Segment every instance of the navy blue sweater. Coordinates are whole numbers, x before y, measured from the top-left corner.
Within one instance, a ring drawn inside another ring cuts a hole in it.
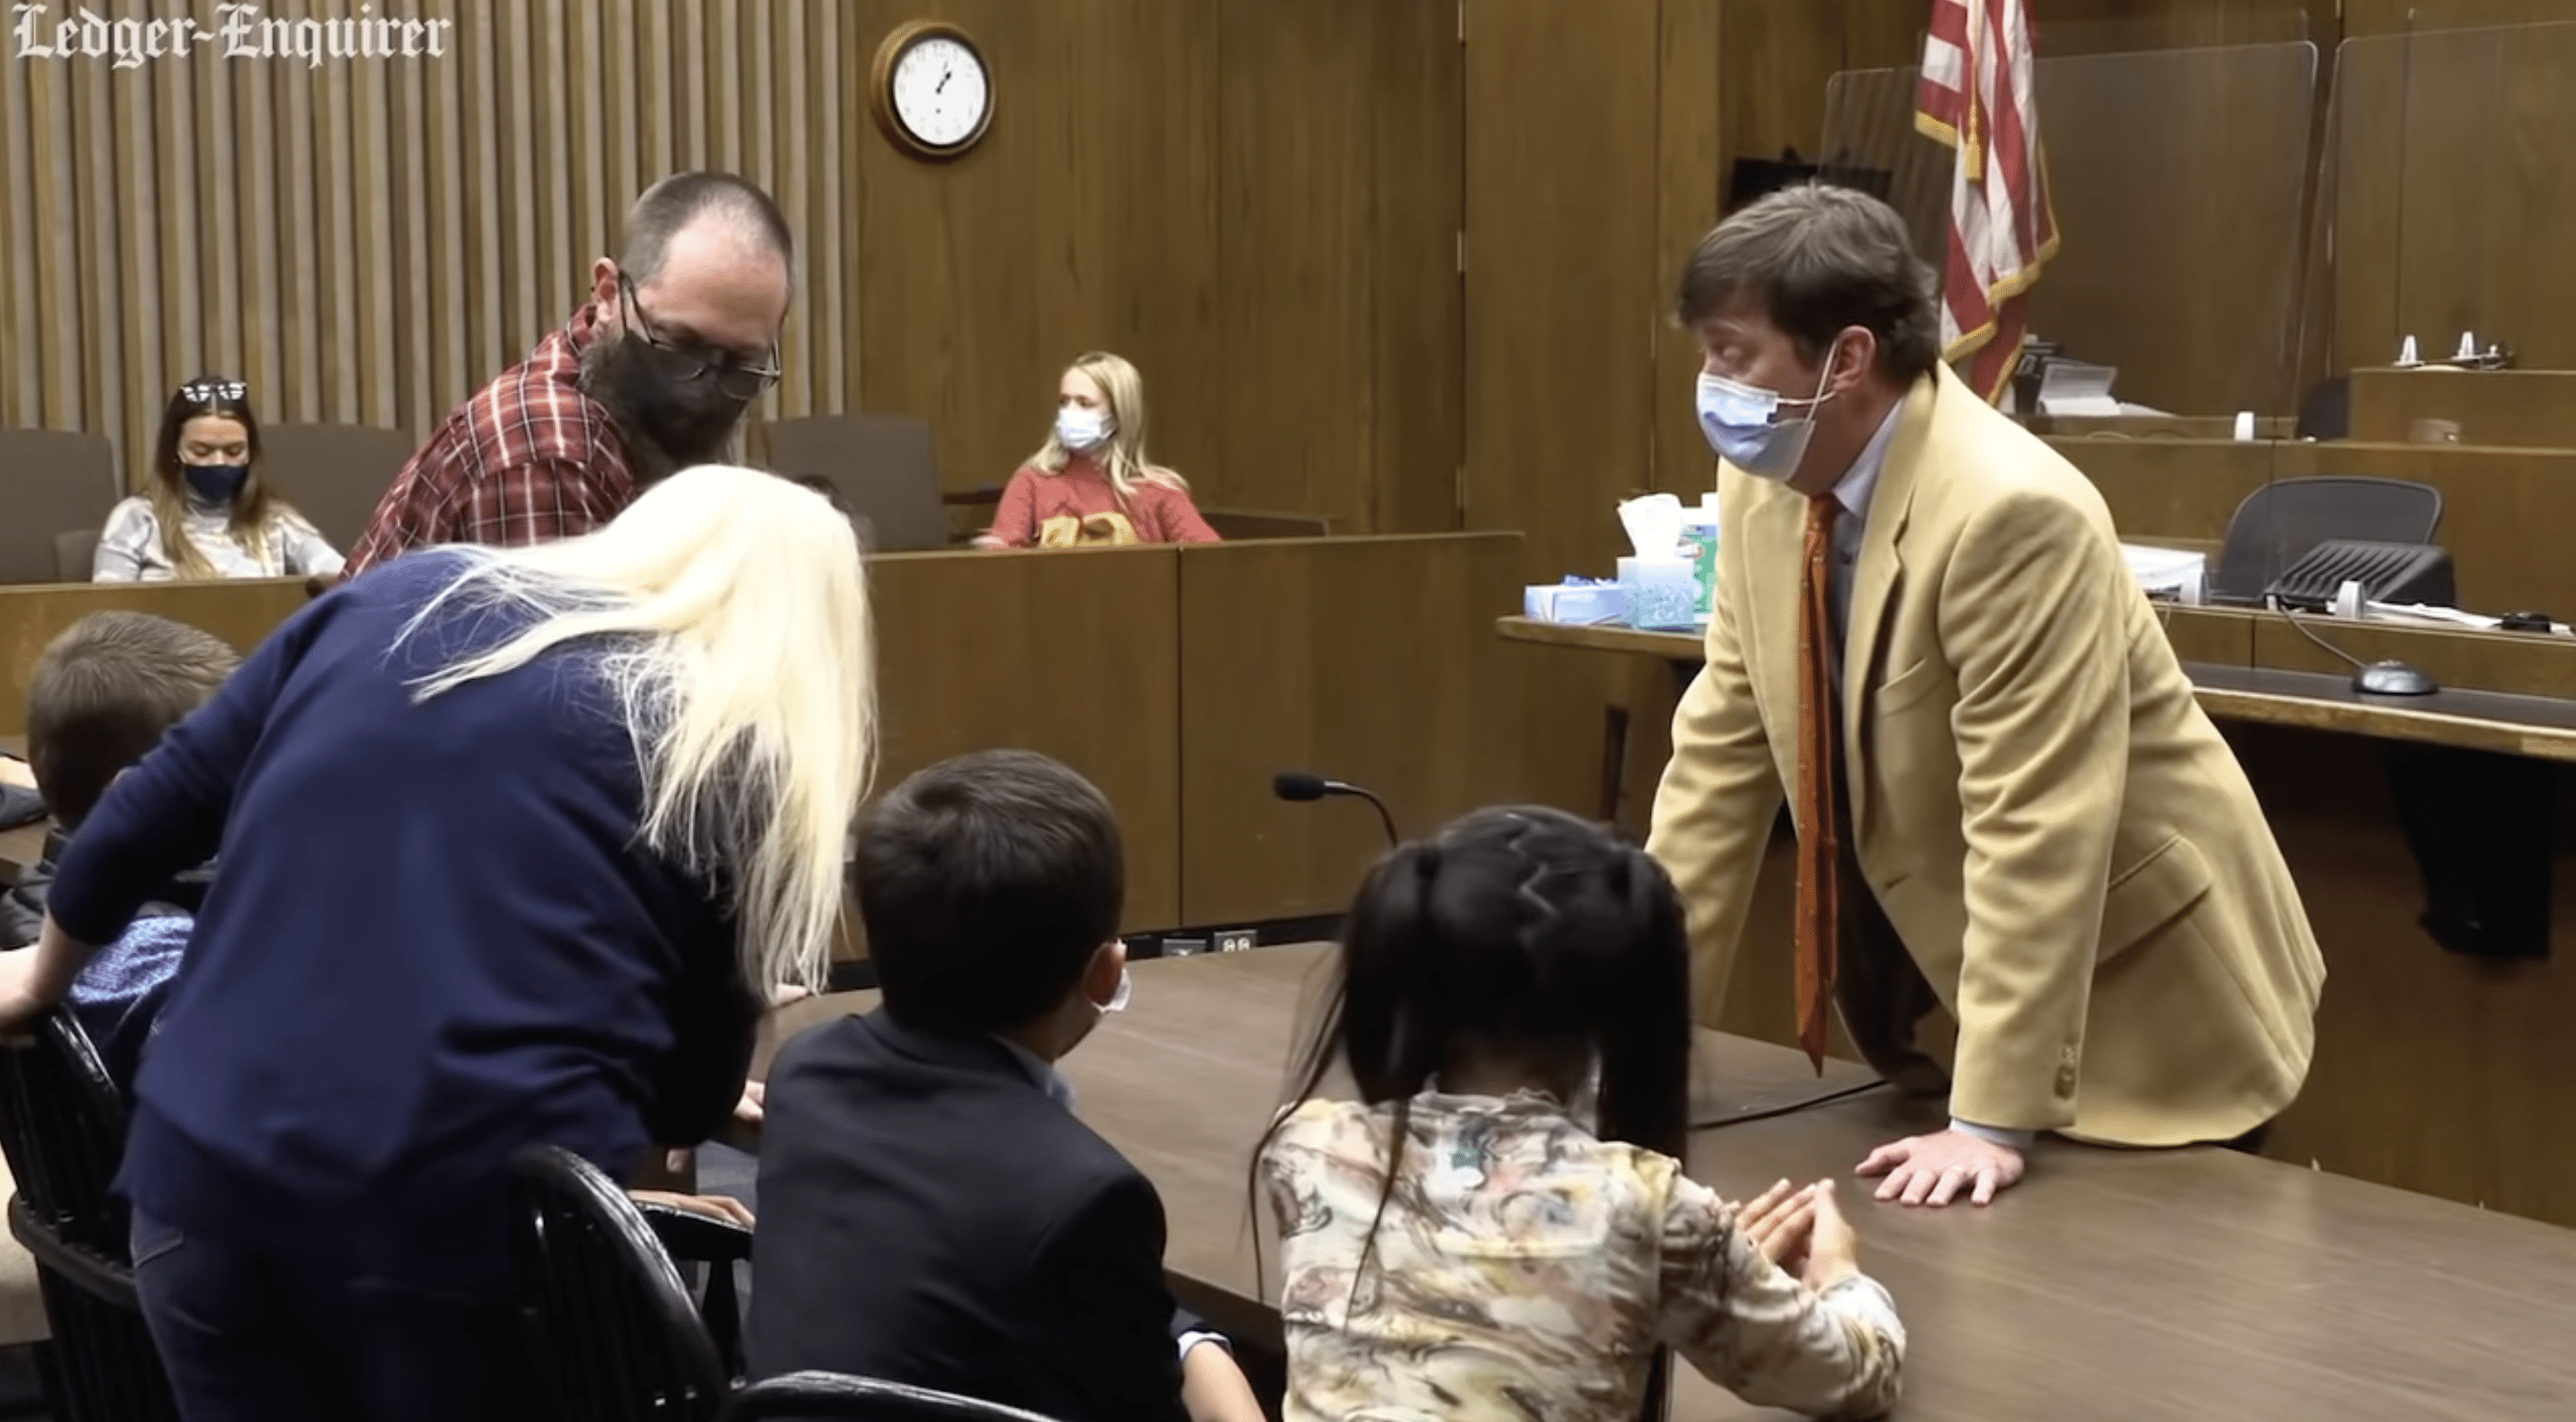
[[[745,1081],[758,1006],[736,968],[733,926],[709,888],[635,843],[642,795],[632,742],[588,652],[563,649],[519,670],[416,703],[412,683],[525,627],[526,613],[449,606],[397,648],[400,629],[462,566],[457,554],[428,551],[393,561],[304,608],[261,645],[223,689],[112,788],[62,860],[49,908],[66,930],[90,944],[113,940],[155,887],[222,848],[223,861],[145,1066],[120,1185],[138,1207],[178,1229],[258,1250],[325,1251],[354,1270],[427,1287],[493,1289],[507,1286],[506,1159],[526,1143],[558,1142],[620,1177],[650,1144],[696,1144],[724,1122]]]

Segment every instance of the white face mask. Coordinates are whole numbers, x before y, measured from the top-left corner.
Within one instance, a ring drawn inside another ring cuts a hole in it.
[[[1804,400],[1785,399],[1777,393],[1704,372],[1699,376],[1696,403],[1701,427],[1713,450],[1727,462],[1755,477],[1782,482],[1794,475],[1811,440],[1815,426],[1814,411],[1832,397],[1824,392],[1831,379],[1832,363],[1830,355],[1814,396]],[[1774,417],[1783,405],[1802,405],[1807,413],[1779,420]]]
[[[1095,448],[1106,440],[1114,430],[1114,422],[1106,411],[1075,406],[1061,407],[1055,425],[1056,439],[1066,450],[1079,453]]]

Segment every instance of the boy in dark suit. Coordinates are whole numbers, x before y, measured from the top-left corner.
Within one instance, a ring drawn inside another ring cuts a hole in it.
[[[820,1368],[963,1393],[1072,1422],[1259,1422],[1261,1410],[1224,1344],[1179,1320],[1162,1271],[1166,1218],[1153,1184],[1070,1111],[1070,1091],[1053,1066],[1125,999],[1122,850],[1113,810],[1091,784],[1046,756],[1006,750],[955,758],[912,777],[880,802],[860,838],[853,875],[884,1005],[805,1033],[783,1050],[768,1077],[748,1355],[754,1378]]]

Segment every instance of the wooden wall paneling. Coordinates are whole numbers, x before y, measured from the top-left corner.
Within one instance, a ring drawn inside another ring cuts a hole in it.
[[[1195,482],[1202,504],[1321,514],[1346,531],[1369,532],[1374,520],[1368,488],[1380,411],[1375,335],[1380,311],[1410,302],[1410,285],[1380,292],[1372,239],[1379,193],[1376,132],[1385,125],[1370,100],[1378,78],[1377,56],[1421,0],[1315,0],[1285,7],[1266,0],[1227,0],[1218,6],[1216,64],[1223,77],[1219,102],[1218,341],[1227,378],[1217,396],[1223,416],[1217,457]]]
[[[2334,155],[2338,353],[2342,367],[2385,365],[2408,333],[2433,353],[2447,353],[2464,329],[2514,347],[2522,365],[2552,369],[2576,365],[2576,337],[2560,322],[2530,318],[2576,304],[2576,282],[2539,235],[2576,221],[2571,145],[2576,125],[2558,99],[2576,62],[2576,23],[2476,30],[2363,32],[2340,55]]]
[[[2050,57],[2289,42],[2309,39],[2330,50],[2338,34],[2337,0],[2036,0],[2031,9],[2038,27],[2040,52]]]
[[[2451,29],[2545,23],[2569,18],[2564,0],[2340,0],[2343,33],[2351,38]]]
[[[1689,253],[1718,220],[1731,158],[1724,145],[1725,100],[1731,93],[1724,74],[1724,31],[1731,6],[1720,0],[1663,0],[1659,21],[1656,203],[1646,336],[1654,356],[1650,404],[1655,416],[1651,460],[1654,488],[1676,494],[1689,506],[1714,487],[1716,461],[1696,418],[1695,383],[1704,358],[1695,337],[1671,321],[1671,300]]]
[[[1611,0],[1571,7],[1553,0],[1469,0],[1466,16],[1467,411],[1465,526],[1527,531],[1525,581],[1552,582],[1569,573],[1607,575],[1626,544],[1613,508],[1620,499],[1653,487],[1659,276],[1657,94],[1640,76],[1659,73],[1659,0]],[[1533,798],[1591,813],[1603,808],[1604,721],[1625,699],[1616,667],[1569,668],[1532,647],[1506,648],[1506,671],[1527,709]]]
[[[2275,477],[2281,446],[2263,441],[2048,437],[2049,445],[2091,479],[2106,501],[2122,538],[2135,540],[2221,541],[2238,505]]]
[[[473,389],[521,357],[586,299],[590,261],[612,249],[623,210],[645,184],[712,154],[772,188],[807,247],[807,279],[791,329],[791,365],[802,373],[779,401],[841,407],[853,310],[840,214],[856,211],[854,176],[839,162],[846,92],[839,59],[840,9],[820,0],[757,7],[730,0],[551,0],[545,6],[434,0],[418,13],[451,22],[442,57],[156,63],[125,71],[85,60],[13,62],[0,72],[0,227],[12,256],[0,281],[0,329],[14,354],[0,365],[0,422],[101,430],[115,441],[123,478],[137,478],[166,393],[180,380],[213,370],[244,377],[268,420],[366,422],[424,434]]]
[[[2065,239],[2033,294],[2033,329],[2077,356],[2119,367],[2122,398],[2179,413],[2283,412],[2296,406],[2291,379],[2317,58],[2305,43],[2055,59],[2041,66],[2039,84],[2055,209]]]
[[[1369,495],[1362,527],[1384,533],[1446,531],[1462,526],[1460,476],[1465,460],[1466,287],[1457,248],[1465,227],[1464,49],[1458,0],[1380,0],[1366,9],[1380,17],[1374,58],[1374,178],[1371,270],[1377,296],[1371,337],[1372,403]]]
[[[1338,914],[1386,846],[1374,812],[1359,803],[1287,804],[1274,798],[1272,780],[1282,770],[1305,770],[1369,787],[1385,799],[1403,836],[1426,837],[1466,810],[1518,799],[1520,707],[1502,693],[1504,644],[1492,633],[1494,607],[1507,604],[1521,573],[1520,535],[1485,533],[1361,539],[1286,540],[1183,549],[1180,558],[1181,915],[1184,923],[1212,925]]]
[[[1093,0],[1063,15],[1065,30],[1058,53],[1075,79],[1065,134],[1072,150],[1059,178],[1069,198],[1064,220],[1087,234],[1064,292],[1071,323],[1041,380],[1039,403],[1023,440],[1043,432],[1052,416],[1055,369],[1082,350],[1106,347],[1134,361],[1145,374],[1156,460],[1184,474],[1203,469],[1222,491],[1217,303],[1218,236],[1215,165],[1218,125],[1215,6],[1152,0]],[[1080,77],[1132,72],[1138,82],[1106,87]],[[1005,466],[986,478],[997,483],[1011,471]],[[1013,6],[1013,22],[1029,8]]]
[[[1128,851],[1126,930],[1179,927],[1180,749],[1176,551],[1163,547],[1023,554],[932,553],[877,556],[869,564],[880,670],[880,786],[889,790],[905,776],[952,755],[1000,747],[1024,748],[1057,758],[1098,785],[1120,815]]]
[[[1080,352],[1105,347],[1136,361],[1146,381],[1151,452],[1186,476],[1212,465],[1220,416],[1214,408],[1213,72],[1206,63],[1215,17],[1203,7],[1149,5],[1139,0],[1035,8],[1002,0],[870,0],[843,10],[843,50],[854,112],[879,42],[899,22],[928,15],[966,25],[986,51],[997,91],[992,129],[975,151],[949,164],[923,164],[897,153],[872,127],[852,127],[860,190],[857,250],[860,307],[870,314],[858,337],[867,409],[927,417],[939,428],[943,477],[952,488],[1001,483],[1046,437],[1059,371]],[[1135,83],[1098,83],[1111,74],[1143,76]]]

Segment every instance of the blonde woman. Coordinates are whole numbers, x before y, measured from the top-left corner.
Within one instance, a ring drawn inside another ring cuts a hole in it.
[[[538,1396],[519,1349],[505,1213],[508,1159],[528,1143],[557,1142],[618,1176],[651,1145],[693,1146],[726,1120],[743,1092],[762,989],[820,984],[842,898],[844,843],[872,766],[872,643],[857,539],[817,494],[765,473],[704,465],[671,476],[593,534],[530,548],[439,547],[394,560],[302,609],[100,801],[60,863],[38,947],[0,956],[0,1028],[59,1003],[95,944],[115,940],[143,897],[176,868],[223,853],[177,985],[142,1062],[121,1184],[133,1204],[132,1250],[144,1312],[186,1417],[515,1418]]]
[[[1146,413],[1141,377],[1130,363],[1113,354],[1095,353],[1080,356],[1061,376],[1056,423],[1045,445],[1008,481],[991,528],[975,542],[986,549],[1221,541],[1195,508],[1181,475],[1149,463],[1145,447]]]
[[[312,524],[257,477],[256,466],[260,450],[259,428],[243,382],[210,374],[188,382],[171,396],[159,429],[148,492],[122,500],[111,512],[94,555],[92,581],[111,582],[335,576],[344,561]]]

